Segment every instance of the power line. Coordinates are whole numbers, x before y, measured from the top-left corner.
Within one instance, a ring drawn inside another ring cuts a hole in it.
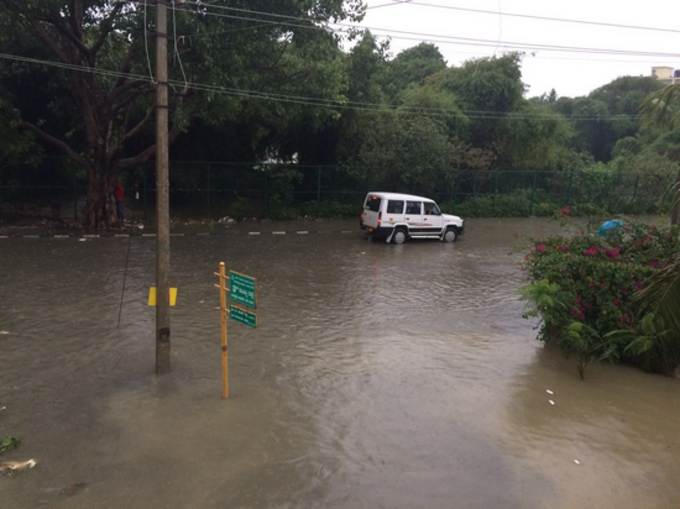
[[[431,117],[461,117],[471,119],[482,119],[499,120],[507,118],[516,119],[534,119],[553,120],[557,114],[571,120],[597,121],[618,118],[633,119],[637,117],[633,115],[566,116],[559,113],[533,114],[523,114],[519,112],[511,112],[472,110],[451,110],[443,108],[411,107],[403,106],[397,109],[391,109],[386,105],[375,103],[364,103],[353,101],[335,101],[327,99],[302,96],[287,95],[196,83],[189,83],[187,88],[201,91],[257,99],[294,104],[359,111],[405,114],[414,114]],[[103,69],[98,69],[80,65],[49,61],[9,54],[0,53],[0,58],[10,60],[41,65],[45,65],[74,71],[94,73],[112,77],[122,77],[136,81],[151,82],[150,78],[144,75],[120,72]],[[186,85],[180,80],[169,79],[168,83],[178,85]]]
[[[524,18],[555,22],[582,24],[615,28],[652,31],[675,33],[680,33],[680,30],[657,27],[652,27],[601,22],[586,20],[581,20],[561,18],[515,13],[509,13],[505,12],[504,16]],[[446,5],[431,4],[426,2],[412,1],[407,5],[416,5],[426,7],[486,14],[493,15],[498,15],[497,12],[479,9],[461,7]]]
[[[355,30],[366,29],[377,32],[383,32],[390,38],[421,41],[425,39],[442,44],[454,44],[470,46],[481,46],[498,47],[498,41],[483,39],[417,32],[336,22],[328,22],[328,24]],[[620,55],[629,56],[680,58],[680,54],[672,53],[652,52],[628,50],[622,50],[610,48],[595,48],[571,46],[550,45],[546,44],[503,41],[502,46],[523,50],[539,50],[546,51]],[[207,10],[205,11],[189,11],[197,14],[208,15],[230,19],[263,23],[269,23],[273,25],[282,25],[290,27],[326,31],[335,28],[310,24],[296,24],[285,21],[277,21],[219,13]],[[278,18],[304,21],[309,22],[314,20],[290,16],[225,6],[211,5],[209,7],[217,9],[242,12],[258,15],[264,15]],[[203,7],[208,7],[207,5],[199,4]]]
[[[650,60],[639,60],[603,58],[575,58],[555,56],[546,55],[530,54],[529,57],[544,60],[570,61],[579,62],[590,62],[602,64],[611,64],[630,63],[648,66]],[[452,49],[450,54],[442,53],[444,57],[460,55],[467,55],[476,56],[482,58],[486,57],[490,58],[494,56],[492,52],[487,53],[476,51],[463,51],[456,49]],[[405,43],[400,45],[390,45],[390,49],[400,52],[414,47]],[[382,35],[378,37],[387,39],[390,37]]]
[[[387,3],[374,6],[369,6],[365,9],[370,10],[372,10],[380,8],[389,7],[403,4],[413,1],[411,0],[392,0],[392,3]]]

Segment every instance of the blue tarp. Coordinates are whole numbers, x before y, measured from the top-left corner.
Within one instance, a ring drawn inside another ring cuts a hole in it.
[[[623,228],[623,220],[618,219],[614,220],[610,220],[603,223],[597,230],[598,235],[605,237],[613,233],[618,229]]]

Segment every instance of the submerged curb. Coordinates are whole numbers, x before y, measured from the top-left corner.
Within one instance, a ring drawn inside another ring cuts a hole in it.
[[[221,236],[230,236],[234,235],[243,236],[274,236],[297,235],[332,234],[358,234],[363,233],[358,231],[344,230],[320,230],[314,231],[310,230],[280,231],[249,231],[244,230],[240,231],[210,232],[180,233],[171,233],[170,237],[198,237]],[[32,239],[43,238],[66,239],[87,239],[89,240],[103,238],[128,238],[132,237],[143,238],[155,238],[157,233],[121,233],[106,232],[99,234],[24,234],[0,235],[0,239],[12,239],[17,238]]]

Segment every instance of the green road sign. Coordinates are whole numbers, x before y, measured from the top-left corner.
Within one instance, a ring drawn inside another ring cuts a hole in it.
[[[257,308],[257,300],[256,279],[230,270],[229,276],[230,286],[230,290],[229,294],[231,299],[237,302],[253,308]]]
[[[230,306],[230,318],[238,322],[249,326],[255,328],[257,327],[257,315],[253,313],[247,311],[235,306]]]

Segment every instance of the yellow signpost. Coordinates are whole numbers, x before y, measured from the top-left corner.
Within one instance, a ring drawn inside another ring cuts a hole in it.
[[[213,285],[220,290],[220,306],[214,309],[220,310],[221,314],[222,365],[223,377],[223,399],[229,398],[228,373],[228,348],[227,325],[227,313],[234,320],[252,327],[257,328],[257,316],[247,309],[243,309],[240,305],[227,307],[227,291],[232,299],[239,303],[244,303],[257,307],[257,279],[232,271],[227,277],[224,261],[219,263],[219,272],[213,273],[220,278],[220,283]],[[227,288],[226,280],[230,280],[230,287]]]

